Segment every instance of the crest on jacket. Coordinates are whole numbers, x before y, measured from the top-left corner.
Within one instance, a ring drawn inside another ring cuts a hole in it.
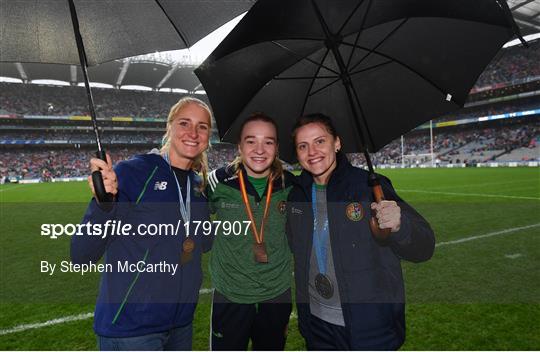
[[[347,205],[346,210],[346,214],[350,221],[359,221],[363,218],[364,214],[363,208],[362,207],[360,203],[356,202],[352,202]]]

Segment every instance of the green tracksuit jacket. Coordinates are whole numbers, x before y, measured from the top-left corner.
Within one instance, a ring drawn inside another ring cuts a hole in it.
[[[242,222],[249,220],[242,198],[238,176],[230,166],[211,171],[208,178],[208,196],[211,213],[222,223],[216,234],[210,260],[210,270],[213,287],[230,300],[236,303],[248,304],[261,302],[276,297],[291,287],[292,275],[292,259],[285,232],[286,213],[285,209],[287,196],[291,187],[292,174],[286,171],[284,186],[281,178],[274,180],[271,201],[264,231],[264,239],[268,256],[268,263],[259,263],[255,261],[253,252],[254,236],[250,227],[246,230],[247,224]],[[256,224],[259,232],[266,201],[266,189],[261,198],[250,182],[244,169],[240,167],[246,182],[246,190]],[[241,235],[230,234],[226,235],[227,226],[224,222],[230,223],[239,222],[242,227]]]

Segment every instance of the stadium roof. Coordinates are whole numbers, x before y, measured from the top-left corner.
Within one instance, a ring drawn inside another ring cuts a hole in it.
[[[175,64],[124,59],[105,63],[88,69],[90,81],[96,83],[102,83],[118,87],[130,85],[144,86],[156,89],[163,88],[182,89],[188,91],[194,91],[201,85],[193,71],[196,66],[184,66],[180,64]],[[25,82],[44,79],[62,81],[77,84],[83,82],[82,73],[78,66],[69,65],[24,63],[0,63],[0,76],[9,78],[20,79]]]
[[[506,0],[511,10],[518,25],[521,29],[523,35],[526,35],[540,32],[540,1],[536,0]]]

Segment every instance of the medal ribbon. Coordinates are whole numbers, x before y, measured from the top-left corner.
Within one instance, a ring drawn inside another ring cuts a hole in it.
[[[313,244],[316,254],[318,269],[321,274],[325,275],[326,271],[327,255],[327,246],[329,238],[328,218],[327,217],[321,229],[320,227],[317,214],[316,187],[314,182],[312,185],[312,206],[314,222],[313,237]]]
[[[238,174],[239,178],[240,186],[242,197],[245,207],[246,212],[250,221],[252,230],[256,243],[260,244],[263,243],[264,237],[264,228],[265,224],[268,214],[269,207],[272,195],[273,184],[273,180],[269,176],[268,182],[264,214],[262,219],[260,229],[260,233],[257,229],[252,211],[249,202],[246,190],[246,187],[242,171],[240,170]]]
[[[187,178],[186,194],[186,198],[185,205],[181,189],[181,187],[177,178],[176,174],[172,168],[168,154],[165,154],[164,159],[166,160],[170,167],[175,179],[178,191],[179,197],[179,207],[182,218],[185,224],[190,222],[191,212],[191,207],[190,205],[191,201],[190,197],[191,189],[191,185],[189,175]],[[184,227],[186,230],[186,237],[189,237],[189,233],[187,232],[189,229],[189,225]]]

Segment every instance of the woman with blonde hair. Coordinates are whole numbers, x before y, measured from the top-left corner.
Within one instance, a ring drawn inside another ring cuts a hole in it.
[[[277,124],[271,118],[261,113],[255,113],[246,119],[241,126],[238,147],[239,156],[229,166],[212,171],[209,176],[208,198],[211,211],[223,225],[217,231],[210,261],[210,271],[214,289],[211,322],[211,350],[246,350],[251,339],[253,350],[284,350],[289,318],[291,311],[291,255],[285,234],[285,203],[291,184],[292,175],[284,170],[278,156]],[[245,229],[239,236],[226,230],[234,223],[242,224]]]
[[[118,163],[113,171],[110,156],[106,162],[98,159],[91,159],[91,170],[101,170],[106,191],[114,195],[112,210],[106,212],[93,197],[84,217],[83,223],[129,225],[131,230],[127,235],[116,230],[95,237],[91,233],[72,237],[71,256],[74,263],[94,263],[104,256],[104,264],[111,269],[103,272],[94,317],[94,329],[98,337],[98,345],[101,350],[192,350],[192,321],[202,279],[201,260],[202,252],[209,249],[211,237],[190,231],[189,222],[209,220],[208,204],[204,196],[205,178],[207,171],[206,151],[208,147],[211,128],[211,111],[205,103],[192,97],[184,97],[171,108],[161,150],[142,155],[137,155],[129,160]],[[156,233],[155,228],[174,230]],[[90,189],[94,192],[92,181],[89,176]]]

